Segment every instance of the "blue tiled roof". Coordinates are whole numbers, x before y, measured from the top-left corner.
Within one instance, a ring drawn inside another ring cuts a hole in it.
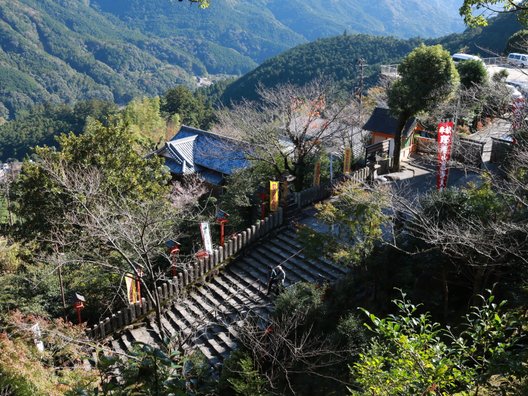
[[[221,185],[223,181],[224,178],[222,174],[217,172],[211,171],[204,168],[198,168],[197,171],[203,179],[207,182],[211,184],[217,185]]]
[[[174,140],[167,142],[166,147],[170,157],[182,165],[182,173],[190,173],[194,172],[195,168],[194,154],[194,149],[196,136],[190,136],[190,137]]]
[[[182,163],[170,158],[165,157],[165,166],[167,166],[168,167],[170,172],[174,174],[184,174],[183,170]]]
[[[238,169],[244,168],[249,166],[249,162],[245,157],[245,143],[209,132],[186,126],[182,126],[179,132],[166,144],[171,157],[177,157],[189,167],[195,168],[198,172],[202,173],[204,169],[199,170],[197,166],[218,172],[222,174],[229,175]]]

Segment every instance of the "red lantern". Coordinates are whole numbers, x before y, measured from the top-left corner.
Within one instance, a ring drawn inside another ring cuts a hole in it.
[[[77,293],[75,293],[76,301],[75,301],[73,306],[76,311],[77,314],[78,324],[80,324],[82,323],[81,314],[81,310],[84,308],[85,298],[81,295]]]

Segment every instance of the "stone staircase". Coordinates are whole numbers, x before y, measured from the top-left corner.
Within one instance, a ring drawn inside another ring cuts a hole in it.
[[[272,309],[272,301],[266,294],[267,281],[271,268],[281,263],[286,273],[286,286],[301,282],[321,283],[326,281],[331,283],[346,275],[346,269],[323,258],[314,260],[306,258],[293,228],[287,226],[268,238],[248,247],[233,261],[206,282],[193,289],[166,309],[162,322],[166,333],[173,337],[177,337],[182,342],[184,349],[200,349],[213,366],[219,363],[236,347],[237,329],[246,316],[250,313],[259,315],[264,321]],[[154,317],[150,317],[114,335],[109,342],[111,349],[119,353],[126,352],[135,341],[155,345],[161,343],[160,333]]]

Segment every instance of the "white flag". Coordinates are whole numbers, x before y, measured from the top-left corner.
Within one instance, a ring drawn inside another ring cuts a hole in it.
[[[210,256],[213,252],[212,245],[212,241],[210,231],[210,227],[208,222],[202,222],[200,225],[201,233],[203,242],[204,244],[205,250]]]

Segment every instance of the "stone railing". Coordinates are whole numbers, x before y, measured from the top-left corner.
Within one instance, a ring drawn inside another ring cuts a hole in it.
[[[498,66],[502,66],[507,64],[507,58],[505,57],[490,57],[488,58],[482,58],[482,61],[487,65]]]
[[[497,138],[492,137],[492,146],[491,151],[490,162],[496,164],[502,164],[505,160],[511,153],[514,147],[515,147],[513,141]]]
[[[332,192],[332,185],[328,182],[318,186],[314,186],[299,192],[294,193],[295,200],[296,204],[299,209],[310,205],[315,202],[317,202],[327,198],[331,196]]]
[[[178,276],[157,286],[162,306],[167,306],[185,294],[186,290],[213,273],[226,264],[228,259],[234,256],[244,248],[255,242],[283,224],[283,211],[281,207],[277,212],[271,214],[245,230],[231,237],[221,246],[213,250],[213,253],[204,259],[196,260],[185,266]],[[93,339],[102,339],[151,314],[155,307],[151,300],[143,298],[141,303],[139,302],[130,305],[102,320],[91,328],[87,329],[87,334]]]
[[[329,197],[332,195],[333,185],[329,182],[317,186],[311,187],[302,191],[294,193],[295,201],[298,209],[305,207]],[[355,171],[348,175],[344,175],[334,180],[334,183],[346,180],[352,180],[358,182],[363,182],[367,180],[370,174],[370,168],[366,167]]]

